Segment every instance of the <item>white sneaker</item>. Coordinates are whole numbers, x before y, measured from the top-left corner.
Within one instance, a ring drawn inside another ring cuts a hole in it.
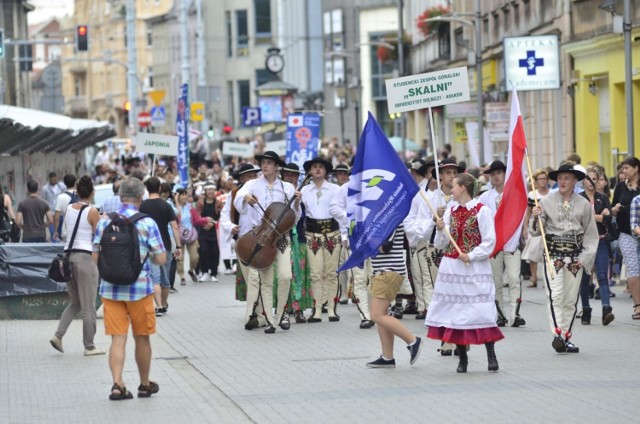
[[[54,335],[55,336],[50,339],[50,342],[53,348],[62,353],[64,353],[62,342],[62,339]]]
[[[91,350],[85,349],[84,354],[84,356],[90,356],[105,355],[106,352],[101,350],[102,349],[95,348]]]
[[[224,272],[225,275],[231,275],[235,273],[232,269],[226,269]]]
[[[218,282],[218,281],[217,277],[212,275],[210,278],[211,281],[214,282]]]
[[[204,272],[206,273],[202,273],[198,279],[199,282],[211,281],[211,277],[208,272]]]

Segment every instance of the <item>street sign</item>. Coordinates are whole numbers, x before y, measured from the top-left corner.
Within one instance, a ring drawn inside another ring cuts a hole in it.
[[[205,109],[205,104],[202,102],[192,102],[190,105],[191,117],[191,121],[195,122],[199,122],[203,121],[204,117]]]
[[[237,156],[245,158],[253,157],[255,152],[254,151],[255,149],[253,145],[245,143],[231,143],[225,141],[222,146],[222,151],[223,155],[228,156]]]
[[[242,107],[242,121],[243,127],[250,127],[257,126],[261,125],[261,112],[259,107]]]
[[[157,106],[161,103],[165,96],[166,92],[165,90],[152,90],[154,91],[150,91],[146,94],[151,98],[153,104]]]
[[[149,154],[155,154],[167,156],[177,156],[178,152],[178,136],[163,135],[150,133],[139,133],[135,138],[136,150],[142,152]]]
[[[147,127],[151,124],[152,120],[151,115],[149,112],[143,111],[138,114],[137,120],[138,126],[142,127],[143,128]]]
[[[153,126],[161,126],[165,124],[166,120],[166,111],[164,106],[156,106],[151,108],[151,122]]]
[[[458,67],[440,71],[386,80],[386,86],[388,107],[389,113],[403,112],[461,102],[470,101],[467,67]]]

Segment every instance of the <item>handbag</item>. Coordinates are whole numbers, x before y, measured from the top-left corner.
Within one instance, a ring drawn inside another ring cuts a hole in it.
[[[607,223],[606,227],[607,231],[605,235],[605,238],[609,243],[618,239],[620,234],[615,217],[611,219]]]
[[[195,228],[187,229],[189,228],[180,227],[180,238],[183,245],[185,244],[189,245],[195,242],[198,238],[198,234]]]
[[[89,206],[84,204],[81,208],[73,230],[68,249],[62,254],[58,254],[52,261],[47,272],[47,276],[52,280],[58,282],[67,282],[71,280],[72,276],[72,270],[69,258],[74,242],[83,210]]]

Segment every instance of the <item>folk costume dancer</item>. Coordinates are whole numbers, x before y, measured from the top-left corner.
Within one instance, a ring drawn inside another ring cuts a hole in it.
[[[224,242],[235,246],[235,242],[239,234],[243,235],[251,229],[250,216],[247,214],[241,216],[233,204],[239,189],[248,181],[256,178],[260,169],[250,164],[244,164],[233,174],[233,178],[239,182],[238,186],[232,189],[230,194],[226,199],[220,214],[220,226],[221,230],[224,235]],[[236,267],[236,282],[235,299],[241,301],[246,301],[247,288],[245,279],[242,272],[242,266]]]
[[[455,177],[465,170],[456,163],[455,159],[447,158],[438,163],[438,168],[440,180],[440,188],[428,193],[427,197],[440,218],[444,217],[445,211],[457,205],[457,201],[454,200],[452,190]],[[424,203],[421,207],[421,216],[427,216],[427,220],[422,222],[429,225],[426,230],[426,240],[430,240],[427,250],[427,260],[431,285],[431,290],[425,292],[425,305],[427,309],[425,317],[427,317],[441,262],[444,254],[444,250],[437,248],[434,244],[436,232],[435,221],[437,217],[433,217],[431,210]],[[442,356],[451,356],[459,350],[453,348],[453,344],[443,341],[439,351]],[[436,178],[435,166],[431,173],[432,179]]]
[[[289,307],[295,316],[295,322],[301,324],[307,322],[304,312],[307,309],[313,307],[313,298],[311,294],[311,284],[309,268],[307,262],[307,246],[304,228],[304,205],[301,205],[302,212],[301,218],[297,223],[290,231],[290,235],[292,243],[291,255],[292,263],[292,275],[289,300]],[[297,187],[301,172],[299,166],[292,162],[285,165],[282,169],[282,179]]]
[[[575,318],[582,273],[591,270],[593,266],[599,240],[595,219],[590,203],[585,198],[574,192],[576,183],[586,178],[584,173],[565,163],[560,165],[557,171],[549,172],[549,177],[558,183],[558,191],[552,193],[539,201],[538,205],[532,209],[532,216],[529,222],[529,231],[532,236],[541,235],[540,220],[542,224],[550,258],[545,255],[545,288],[547,295],[550,327],[554,336],[552,347],[559,353],[578,353],[580,349],[571,342],[573,325]],[[548,264],[549,258],[556,276],[550,276]]]
[[[414,288],[414,292],[417,304],[417,310],[416,319],[425,319],[428,306],[433,290],[433,283],[430,276],[429,267],[427,256],[427,251],[429,240],[426,236],[426,233],[432,225],[432,221],[425,212],[429,208],[424,208],[425,203],[420,193],[417,193],[413,199],[409,213],[403,222],[411,255],[410,260]],[[420,190],[428,191],[428,180],[426,176],[428,166],[426,162],[420,159],[416,159],[409,164],[410,173],[418,185]],[[404,310],[405,315],[411,312],[406,310],[411,306]]]
[[[505,337],[495,323],[495,312],[494,299],[495,291],[489,257],[495,247],[496,239],[493,218],[489,209],[474,198],[477,182],[470,174],[460,174],[455,178],[452,191],[454,199],[457,203],[446,211],[443,218],[437,218],[437,232],[434,242],[437,248],[446,249],[439,271],[431,304],[426,320],[428,328],[427,337],[456,344],[459,355],[458,373],[466,373],[468,364],[467,350],[466,346],[470,344],[485,344],[489,371],[498,371],[499,365],[495,354],[494,343]],[[446,235],[445,227],[461,249],[461,255]]]
[[[353,283],[350,270],[346,270],[338,273],[338,280],[340,288],[340,304],[347,304],[349,299],[353,297]],[[344,164],[339,164],[334,167],[333,172],[332,172],[335,178],[336,184],[340,187],[346,184],[348,187],[349,175],[349,166]],[[345,262],[349,255],[348,249],[344,248],[341,248],[339,260],[339,265]]]
[[[335,323],[341,319],[337,313],[337,304],[339,300],[339,289],[337,271],[339,261],[341,241],[339,223],[331,216],[329,207],[332,199],[339,190],[338,186],[325,180],[327,175],[333,168],[331,163],[322,158],[318,157],[305,162],[303,166],[306,172],[312,175],[311,183],[301,189],[303,203],[305,211],[305,236],[307,240],[307,260],[309,265],[314,303],[313,316],[308,319],[309,323],[322,322],[322,316],[323,292],[327,295],[328,320]]]
[[[353,281],[352,301],[356,306],[361,318],[359,328],[366,329],[373,327],[375,324],[371,319],[369,304],[369,295],[368,291],[369,277],[372,273],[370,259],[365,260],[363,268],[353,267],[348,271]],[[348,235],[347,205],[348,187],[348,183],[344,183],[339,189],[332,199],[329,208],[332,217],[339,223],[341,236],[341,249],[345,254],[347,258],[350,254]]]
[[[247,283],[247,308],[245,329],[250,330],[259,326],[259,321],[255,315],[264,314],[266,321],[265,333],[269,334],[276,333],[275,325],[279,325],[281,329],[286,330],[290,328],[289,320],[285,313],[292,274],[291,269],[291,259],[290,238],[288,233],[281,235],[277,241],[277,251],[274,263],[278,268],[277,308],[272,316],[273,283],[274,279],[274,265],[264,270],[259,270],[243,265],[243,274]],[[259,178],[249,181],[239,190],[233,203],[240,215],[250,214],[251,229],[261,224],[263,214],[271,203],[276,202],[286,203],[293,199],[291,206],[296,216],[296,223],[300,216],[300,194],[291,183],[282,181],[279,177],[279,167],[286,165],[274,151],[268,151],[261,155],[256,155],[255,159],[260,163],[262,174]]]
[[[521,254],[519,247],[522,230],[521,225],[498,254],[490,260],[496,292],[497,323],[500,328],[508,324],[512,327],[524,326],[526,322],[520,315],[522,291],[522,283],[520,278],[521,264]],[[501,202],[505,181],[506,165],[498,160],[492,162],[484,174],[489,175],[492,188],[481,195],[478,200],[490,209],[494,218]],[[503,288],[505,284],[509,287],[510,313],[508,318],[504,312]]]

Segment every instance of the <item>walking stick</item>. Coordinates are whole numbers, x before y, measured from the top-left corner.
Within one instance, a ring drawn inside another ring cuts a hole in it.
[[[546,241],[546,238],[542,221],[540,216],[538,216],[538,224],[540,228],[541,235],[545,253],[547,261],[546,260],[549,274],[553,280],[555,277],[555,271],[552,264],[551,259]],[[533,195],[535,207],[539,207],[538,202],[533,175],[527,149],[525,149],[525,157],[527,165],[529,176],[530,181],[532,188]]]

